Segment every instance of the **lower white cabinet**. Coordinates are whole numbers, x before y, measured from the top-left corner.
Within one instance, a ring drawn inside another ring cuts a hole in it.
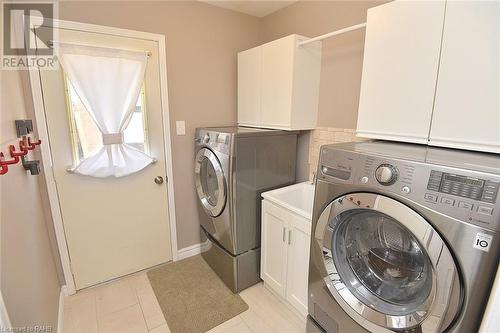
[[[306,318],[308,311],[308,278],[311,220],[303,217],[264,199],[262,207],[262,232],[261,255],[261,276],[266,286],[282,297],[301,314]]]

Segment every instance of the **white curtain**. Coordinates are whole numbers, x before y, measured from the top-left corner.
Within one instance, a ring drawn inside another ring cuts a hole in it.
[[[58,58],[61,65],[86,109],[92,117],[102,134],[103,140],[103,147],[96,153],[86,158],[73,168],[73,172],[94,177],[122,177],[139,171],[155,161],[154,159],[136,148],[123,142],[123,134],[132,117],[139,94],[144,76],[147,60],[146,52],[124,50],[62,43],[58,43],[57,52]]]

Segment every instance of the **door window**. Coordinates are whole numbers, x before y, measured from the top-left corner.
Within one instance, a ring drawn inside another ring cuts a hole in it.
[[[373,307],[377,310],[387,314],[400,315],[416,310],[430,295],[433,285],[433,276],[432,265],[427,255],[411,232],[391,217],[378,211],[363,209],[347,210],[337,216],[333,222],[335,226],[332,242],[332,253],[340,275],[351,292],[364,303]]]
[[[72,141],[73,159],[75,165],[96,152],[102,147],[102,135],[94,121],[82,102],[68,78],[65,77],[67,105],[70,132]],[[124,132],[124,142],[146,153],[149,153],[148,137],[146,120],[145,99],[145,90],[143,85],[135,107],[135,110],[128,126]]]

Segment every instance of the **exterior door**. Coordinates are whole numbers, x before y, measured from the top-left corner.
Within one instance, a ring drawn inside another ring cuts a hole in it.
[[[166,166],[164,145],[158,50],[158,43],[153,41],[71,30],[59,29],[60,42],[145,51],[150,52],[141,95],[137,102],[136,110],[124,136],[124,141],[150,154],[157,162],[136,173],[120,178],[95,178],[71,173],[67,169],[102,147],[102,138],[62,70],[41,71],[40,75],[52,158],[52,165],[76,289],[80,289],[147,268],[170,261],[172,257],[166,181]],[[100,73],[94,73],[98,79]]]
[[[340,197],[332,202],[323,212],[317,223],[323,228],[322,244],[324,264],[327,274],[325,282],[331,294],[353,319],[370,331],[379,332],[410,329],[422,327],[424,332],[443,332],[454,318],[460,306],[460,295],[451,292],[454,283],[459,277],[453,258],[445,243],[431,225],[417,213],[408,207],[388,197],[369,193],[357,193]]]

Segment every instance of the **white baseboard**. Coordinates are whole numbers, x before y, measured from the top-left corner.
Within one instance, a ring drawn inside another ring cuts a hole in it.
[[[68,297],[68,290],[66,284],[61,287],[59,298],[58,318],[57,327],[57,333],[62,333],[63,331],[64,308],[64,300],[67,295]]]
[[[183,248],[178,250],[177,257],[177,261],[188,258],[189,257],[200,254],[203,250],[207,249],[210,244],[208,240],[203,243],[195,244],[191,246]]]

